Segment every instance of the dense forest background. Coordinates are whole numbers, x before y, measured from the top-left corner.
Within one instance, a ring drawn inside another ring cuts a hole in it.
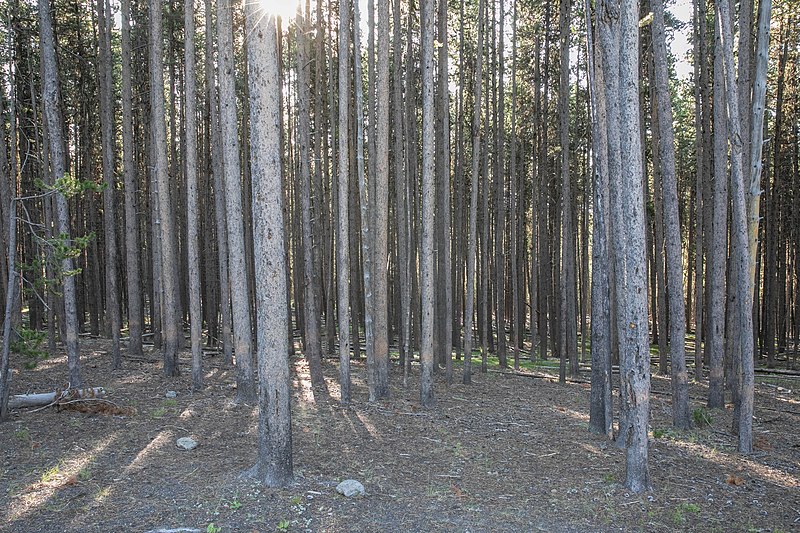
[[[191,346],[193,387],[203,388],[205,361],[216,354],[235,369],[237,400],[252,405],[272,386],[281,393],[281,412],[264,424],[263,439],[287,451],[289,464],[267,474],[275,485],[291,478],[291,438],[287,443],[289,356],[301,351],[316,387],[324,384],[323,371],[338,356],[340,400],[350,402],[350,362],[365,358],[369,401],[385,399],[390,385],[420,374],[420,403],[434,404],[434,384],[466,383],[493,364],[518,370],[532,361],[558,360],[560,381],[591,373],[591,431],[619,440],[629,449],[627,487],[636,492],[647,489],[647,431],[650,371],[670,377],[674,426],[691,427],[688,383],[708,383],[708,408],[734,403],[733,429],[740,452],[752,453],[753,379],[759,368],[796,370],[800,346],[800,34],[795,1],[694,1],[688,23],[675,18],[662,0],[577,2],[497,1],[306,1],[282,18],[271,16],[269,1],[0,1],[0,299],[5,305],[1,376],[10,376],[10,350],[29,368],[65,348],[71,388],[82,387],[79,334],[110,339],[107,364],[119,369],[141,357],[146,344],[162,351],[165,375],[179,375],[178,351]],[[620,423],[613,425],[612,374],[620,371]],[[25,377],[0,380],[0,405]],[[669,51],[677,31],[689,36],[689,50]],[[690,75],[677,77],[676,60],[689,65]]]

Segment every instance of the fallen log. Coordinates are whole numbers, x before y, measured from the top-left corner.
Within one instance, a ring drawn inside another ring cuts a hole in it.
[[[99,398],[105,396],[106,392],[104,388],[100,387],[80,389],[70,389],[62,390],[46,393],[42,393],[19,395],[12,396],[9,400],[8,405],[8,409],[15,409],[45,406],[56,403],[62,400],[69,400],[95,398]]]

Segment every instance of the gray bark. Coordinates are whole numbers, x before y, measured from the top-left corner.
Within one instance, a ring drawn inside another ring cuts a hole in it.
[[[729,196],[728,195],[727,142],[728,121],[725,110],[726,93],[722,60],[722,49],[719,43],[719,30],[715,30],[714,77],[714,106],[713,110],[714,128],[714,161],[712,230],[711,235],[709,269],[709,299],[707,352],[709,356],[709,387],[708,408],[724,408],[724,396],[723,369],[726,317],[725,308],[727,286],[726,281],[727,272],[726,263],[728,247],[727,237]]]
[[[202,321],[200,275],[198,185],[197,158],[197,133],[196,76],[194,0],[184,0],[184,25],[185,39],[184,43],[185,63],[185,165],[187,196],[187,240],[186,247],[188,254],[188,280],[190,329],[192,360],[192,383],[195,390],[203,388],[202,345]]]
[[[669,312],[669,348],[671,361],[673,424],[676,428],[685,429],[690,426],[688,389],[688,376],[685,359],[685,305],[683,281],[683,272],[677,177],[675,165],[675,146],[673,126],[673,117],[668,80],[667,55],[665,37],[663,0],[652,0],[653,18],[653,43],[656,101],[658,112],[658,146],[663,194],[664,223],[667,272],[666,276]]]
[[[171,244],[175,230],[170,198],[170,182],[167,168],[166,137],[163,65],[162,13],[163,3],[156,0],[150,0],[150,36],[150,60],[150,91],[152,136],[153,176],[155,181],[158,201],[157,223],[161,263],[161,295],[164,371],[166,376],[175,376],[179,374],[178,361],[180,318],[178,311],[178,283],[174,266],[177,260],[177,252]]]
[[[232,27],[232,11],[235,0],[220,0],[217,5],[218,64],[219,88],[219,114],[223,168],[223,180],[226,211],[228,247],[228,277],[231,301],[234,347],[236,362],[237,400],[246,403],[253,403],[256,399],[256,394],[253,369],[252,334],[245,245],[239,141]]]
[[[572,192],[569,159],[570,146],[569,137],[569,66],[570,0],[561,0],[560,15],[561,35],[560,39],[561,55],[559,93],[559,126],[561,155],[562,219],[561,266],[561,296],[563,339],[564,349],[561,354],[560,382],[565,380],[565,371],[564,362],[569,359],[571,376],[575,377],[579,374],[575,286],[576,271],[575,250],[575,235],[572,212]]]
[[[131,64],[130,7],[130,0],[122,0],[121,5],[122,28],[121,33],[122,81],[121,80],[123,170],[125,194],[124,200],[125,218],[125,231],[126,273],[129,341],[128,346],[128,355],[135,356],[142,356],[142,316],[141,296],[142,288],[140,270],[140,245],[138,235],[139,229],[137,209],[137,171],[134,157],[135,153],[133,125],[133,106]]]
[[[374,395],[376,400],[389,396],[388,370],[389,364],[388,290],[388,260],[389,170],[389,0],[378,0],[378,27],[376,133],[376,166],[373,204],[374,208],[374,260],[373,264],[374,282],[373,309],[374,317]]]
[[[350,0],[341,0],[339,8],[339,104],[338,161],[338,219],[336,239],[338,310],[340,373],[340,402],[347,405],[350,401],[350,342],[349,338],[350,320],[350,303],[349,299],[350,277],[348,193],[349,185],[349,167],[348,126],[350,90],[350,58],[349,46]]]
[[[116,149],[114,119],[114,84],[111,51],[111,8],[108,0],[97,0],[96,7],[98,22],[99,60],[98,71],[100,83],[100,114],[102,145],[102,168],[105,186],[103,193],[103,217],[105,244],[105,276],[106,298],[106,324],[110,326],[112,339],[111,352],[113,369],[121,369],[120,336],[121,322],[117,272],[117,250],[115,204],[115,161]]]
[[[287,282],[284,247],[283,186],[281,163],[280,96],[276,25],[276,18],[263,12],[258,3],[247,2],[245,6],[247,23],[246,40],[249,88],[251,164],[256,306],[259,416],[257,472],[268,487],[284,487],[293,480],[291,417],[290,410],[291,392],[288,360],[289,342],[287,335],[289,310],[286,304]]]
[[[621,152],[621,175],[619,192],[612,210],[620,213],[629,230],[622,232],[623,224],[615,225],[619,240],[625,242],[622,260],[622,269],[618,269],[617,290],[620,313],[620,374],[625,385],[622,393],[625,415],[620,426],[620,436],[626,447],[626,487],[636,493],[648,490],[650,485],[647,432],[649,416],[650,366],[647,298],[645,221],[642,180],[643,172],[639,104],[639,4],[634,0],[623,0],[620,5],[619,78],[619,119],[620,145],[627,148]]]
[[[310,121],[310,113],[309,109],[310,91],[309,36],[311,29],[308,20],[309,13],[302,15],[298,6],[298,16],[296,21],[297,47],[297,97],[299,156],[301,187],[302,234],[303,256],[304,318],[304,353],[308,361],[313,386],[324,386],[324,377],[322,372],[321,355],[320,317],[317,296],[314,267],[316,256],[313,238],[311,205],[311,175],[310,162],[311,158],[309,125]]]
[[[480,133],[481,119],[481,104],[483,67],[482,63],[484,39],[483,28],[485,0],[480,0],[479,5],[478,32],[478,52],[475,58],[474,99],[472,131],[472,150],[468,244],[466,290],[464,321],[464,363],[463,384],[471,384],[472,339],[476,277],[477,233],[478,193],[481,137]]]
[[[421,219],[422,231],[420,258],[421,327],[420,356],[422,371],[420,381],[420,401],[423,406],[430,406],[434,403],[433,378],[434,355],[433,351],[434,319],[434,212],[435,208],[434,127],[434,38],[435,0],[420,0],[421,12],[422,82],[422,215]]]
[[[604,83],[601,43],[593,50],[590,15],[590,0],[585,0],[584,8],[587,18],[587,56],[592,126],[593,180],[592,184],[593,198],[592,269],[591,296],[591,354],[592,364],[590,418],[589,427],[591,432],[613,438],[613,410],[611,384],[611,340],[609,270],[609,255],[607,233],[607,210],[609,185],[608,169],[606,109],[603,87]]]
[[[752,453],[752,424],[754,389],[753,328],[752,306],[753,296],[753,275],[754,269],[751,265],[753,257],[748,249],[748,227],[746,197],[742,165],[742,139],[738,95],[734,63],[730,6],[728,0],[718,0],[717,21],[720,29],[727,96],[726,100],[729,120],[729,130],[732,206],[731,230],[733,245],[732,261],[737,283],[735,288],[738,293],[736,313],[739,319],[737,331],[739,338],[741,373],[739,384],[739,439],[738,448],[741,453]],[[755,220],[756,231],[759,223]]]
[[[49,141],[50,170],[56,184],[65,177],[67,171],[65,145],[63,137],[63,118],[60,83],[55,50],[55,40],[51,8],[49,0],[38,0],[40,29],[40,42],[42,67],[44,76],[42,85],[44,112]],[[76,281],[74,275],[65,275],[63,279],[63,293],[65,322],[64,327],[70,387],[76,388],[82,385],[79,357],[77,309],[76,300]],[[65,245],[70,246],[70,224],[69,207],[66,197],[59,193],[56,197],[56,219],[58,233],[67,237]],[[61,264],[62,273],[69,273],[74,269],[72,257],[65,257]]]

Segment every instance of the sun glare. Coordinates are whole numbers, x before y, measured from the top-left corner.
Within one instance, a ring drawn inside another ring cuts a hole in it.
[[[294,18],[296,15],[297,8],[300,0],[247,0],[257,2],[262,9],[268,14],[275,15],[281,18],[284,23],[285,23]]]

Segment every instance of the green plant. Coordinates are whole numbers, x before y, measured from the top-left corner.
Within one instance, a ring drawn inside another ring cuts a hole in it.
[[[46,332],[32,329],[23,326],[15,330],[18,336],[17,340],[10,343],[10,350],[21,355],[26,359],[24,365],[26,369],[34,369],[40,361],[45,359],[49,356],[43,346],[47,336]]]
[[[682,512],[696,514],[700,512],[700,509],[698,505],[693,503],[680,503],[679,508]]]
[[[689,503],[685,503],[678,504],[678,506],[672,514],[672,519],[675,524],[683,524],[686,520],[685,516],[687,513],[696,514],[700,512],[700,508],[697,504]]]
[[[653,437],[656,439],[660,439],[666,436],[666,430],[662,429],[654,429],[653,432]]]
[[[234,497],[232,501],[229,504],[229,508],[234,511],[238,510],[242,507],[242,503],[239,501],[237,497]]]
[[[206,533],[219,533],[223,530],[219,527],[217,527],[213,522],[208,524],[206,529]]]
[[[60,473],[60,463],[45,470],[42,474],[40,479],[42,483],[49,483],[56,479],[56,478]]]
[[[702,407],[692,410],[692,417],[694,424],[698,427],[703,427],[711,425],[712,419],[710,412],[706,409]]]
[[[163,406],[166,407],[176,407],[177,405],[177,400],[173,398],[171,398],[163,401]]]
[[[28,428],[24,427],[25,428],[20,428],[16,430],[14,434],[15,438],[16,438],[22,441],[26,441],[30,439],[30,432]]]
[[[302,497],[298,495],[297,496],[293,496],[290,501],[291,505],[294,506],[300,505],[302,502]]]
[[[279,531],[288,531],[288,530],[290,523],[287,519],[283,519],[278,523],[277,528]]]
[[[615,479],[614,474],[610,472],[607,472],[603,477],[603,481],[606,483],[610,484],[614,483]]]
[[[153,410],[151,414],[153,418],[162,418],[166,413],[166,408],[164,407],[160,407],[158,408]]]
[[[90,467],[86,465],[86,467],[81,468],[77,476],[80,481],[88,481],[92,476],[92,472]]]

